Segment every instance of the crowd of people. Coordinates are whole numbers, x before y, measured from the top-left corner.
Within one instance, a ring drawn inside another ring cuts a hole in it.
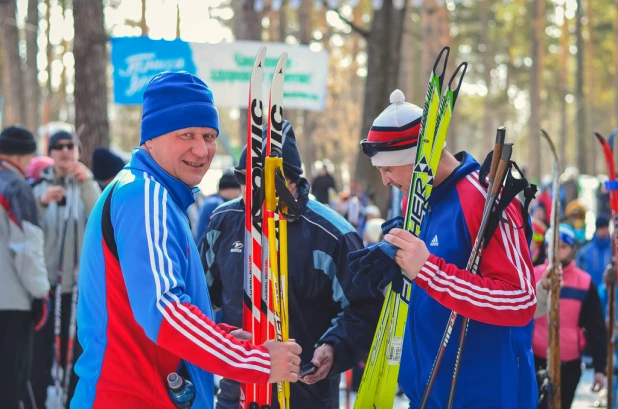
[[[56,365],[54,354],[56,343],[59,347],[61,372],[67,367],[67,345],[73,342],[72,365],[81,353],[80,344],[71,333],[71,315],[75,314],[73,295],[76,286],[84,232],[89,215],[103,188],[124,167],[124,161],[107,148],[96,148],[92,158],[93,172],[80,161],[79,143],[75,135],[65,130],[58,130],[49,134],[47,155],[37,155],[37,140],[31,131],[19,126],[9,126],[0,132],[0,197],[2,201],[2,259],[8,262],[2,266],[1,292],[3,303],[0,313],[2,320],[1,342],[2,366],[2,396],[8,407],[15,407],[20,400],[28,408],[45,408],[47,389],[52,382],[52,366]],[[55,328],[54,314],[57,307],[61,310],[59,327]],[[72,373],[69,390],[71,396],[78,380]],[[56,303],[55,293],[59,289],[61,293]],[[58,286],[59,276],[63,282]]]
[[[362,148],[393,194],[393,205],[387,217],[355,183],[337,193],[337,181],[324,165],[310,184],[306,178],[292,123],[282,122],[283,168],[288,188],[300,211],[288,220],[290,341],[254,345],[242,326],[245,229],[246,146],[236,167],[223,174],[215,194],[202,199],[196,187],[206,175],[216,151],[219,121],[211,90],[200,78],[186,72],[163,72],[152,79],[144,93],[141,138],[128,163],[104,147],[94,150],[91,171],[80,160],[79,137],[65,129],[49,134],[47,155],[36,156],[38,137],[21,126],[8,126],[0,135],[0,254],[8,263],[0,271],[0,395],[5,408],[44,408],[49,397],[66,383],[63,399],[74,408],[107,407],[168,408],[166,376],[174,370],[195,384],[193,408],[237,408],[240,397],[239,383],[272,383],[289,380],[292,407],[339,409],[339,375],[353,368],[362,373],[382,307],[386,285],[400,292],[406,282],[413,283],[399,384],[414,408],[418,406],[451,310],[471,319],[455,407],[526,409],[538,406],[536,371],[547,366],[548,230],[551,198],[544,188],[531,207],[531,235],[526,236],[527,215],[518,199],[504,205],[504,217],[496,223],[475,275],[465,269],[480,224],[487,192],[480,177],[481,165],[469,153],[442,153],[428,205],[428,214],[418,237],[403,229],[401,197],[408,195],[417,150],[422,110],[396,90],[384,112],[376,118]],[[570,407],[581,373],[582,356],[591,355],[595,390],[604,386],[606,354],[605,312],[608,306],[604,278],[612,254],[608,213],[597,214],[595,236],[586,241],[586,211],[577,198],[577,181],[568,177],[563,186],[564,201],[558,253],[562,271],[561,310],[562,408]],[[445,407],[451,385],[451,371],[440,371],[429,399],[431,408]],[[451,342],[443,358],[442,368],[452,368],[457,355],[456,342]],[[316,371],[299,378],[300,365],[311,362]],[[215,397],[213,374],[222,377]],[[480,382],[487,393],[475,393]],[[459,333],[460,319],[452,333]]]

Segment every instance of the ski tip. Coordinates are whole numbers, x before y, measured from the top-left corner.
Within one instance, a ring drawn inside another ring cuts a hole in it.
[[[286,66],[287,64],[288,56],[287,52],[283,52],[280,56],[274,73],[284,75],[285,73]]]
[[[265,46],[261,46],[258,50],[257,54],[256,55],[254,66],[261,67],[263,68],[264,64],[263,63],[265,59],[267,49]]]
[[[594,131],[594,134],[596,138],[603,141],[607,141],[603,135],[599,132],[598,131]]]
[[[456,100],[463,82],[465,75],[467,70],[468,64],[467,62],[462,62],[455,70],[448,84],[448,88],[452,90],[453,94],[453,101]],[[453,90],[452,84],[458,77],[459,79],[457,85]]]
[[[433,71],[434,75],[436,75],[442,78],[443,78],[445,74],[449,56],[450,52],[450,47],[448,46],[443,47],[443,48],[438,55],[434,64]],[[444,62],[442,66],[442,70],[440,74],[437,74],[437,70],[439,66],[440,62],[444,57]]]

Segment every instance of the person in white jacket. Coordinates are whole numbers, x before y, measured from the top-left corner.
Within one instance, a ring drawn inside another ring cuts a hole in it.
[[[25,172],[36,151],[36,142],[31,132],[22,127],[7,127],[0,134],[0,343],[0,400],[4,409],[19,409],[27,396],[27,382],[31,359],[33,330],[40,328],[47,319],[47,297],[50,287],[45,266],[43,233],[39,225],[38,207],[31,188],[26,179]]]

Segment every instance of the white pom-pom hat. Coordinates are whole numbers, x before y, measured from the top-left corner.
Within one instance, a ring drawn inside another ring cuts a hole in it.
[[[369,131],[367,139],[360,142],[364,152],[370,157],[374,166],[400,166],[414,163],[416,159],[416,153],[422,115],[422,109],[414,104],[405,101],[405,96],[401,90],[397,89],[390,94],[390,104],[374,121]]]

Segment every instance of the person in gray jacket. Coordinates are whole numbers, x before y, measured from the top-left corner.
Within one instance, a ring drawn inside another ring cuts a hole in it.
[[[99,185],[94,179],[92,172],[82,163],[78,161],[78,147],[74,135],[61,129],[50,136],[48,154],[54,161],[54,165],[44,170],[41,175],[41,179],[34,184],[34,194],[38,201],[42,227],[45,235],[45,259],[49,280],[55,292],[60,270],[62,271],[60,351],[61,365],[66,368],[67,345],[71,313],[75,307],[72,301],[72,291],[77,282],[77,273],[86,223],[92,209],[101,192]],[[53,348],[54,342],[54,321],[52,318],[35,336],[34,344],[35,348],[31,378],[36,404],[40,408],[45,406],[47,387],[52,382],[51,373],[54,360]],[[77,381],[76,375],[72,371],[68,397],[71,398]],[[73,363],[81,353],[81,348],[75,336],[74,341]],[[54,297],[50,297],[53,316],[56,306]],[[72,183],[73,177],[77,183]],[[78,206],[72,206],[76,201]],[[75,194],[78,199],[74,202]]]
[[[39,225],[38,209],[32,190],[25,177],[26,168],[34,156],[36,149],[35,139],[31,132],[21,127],[7,127],[0,134],[0,258],[1,262],[0,275],[0,398],[2,408],[17,409],[27,398],[27,382],[32,352],[32,333],[35,328],[39,328],[46,318],[46,304],[44,300],[47,296],[50,288],[45,267],[43,252],[43,233]]]

